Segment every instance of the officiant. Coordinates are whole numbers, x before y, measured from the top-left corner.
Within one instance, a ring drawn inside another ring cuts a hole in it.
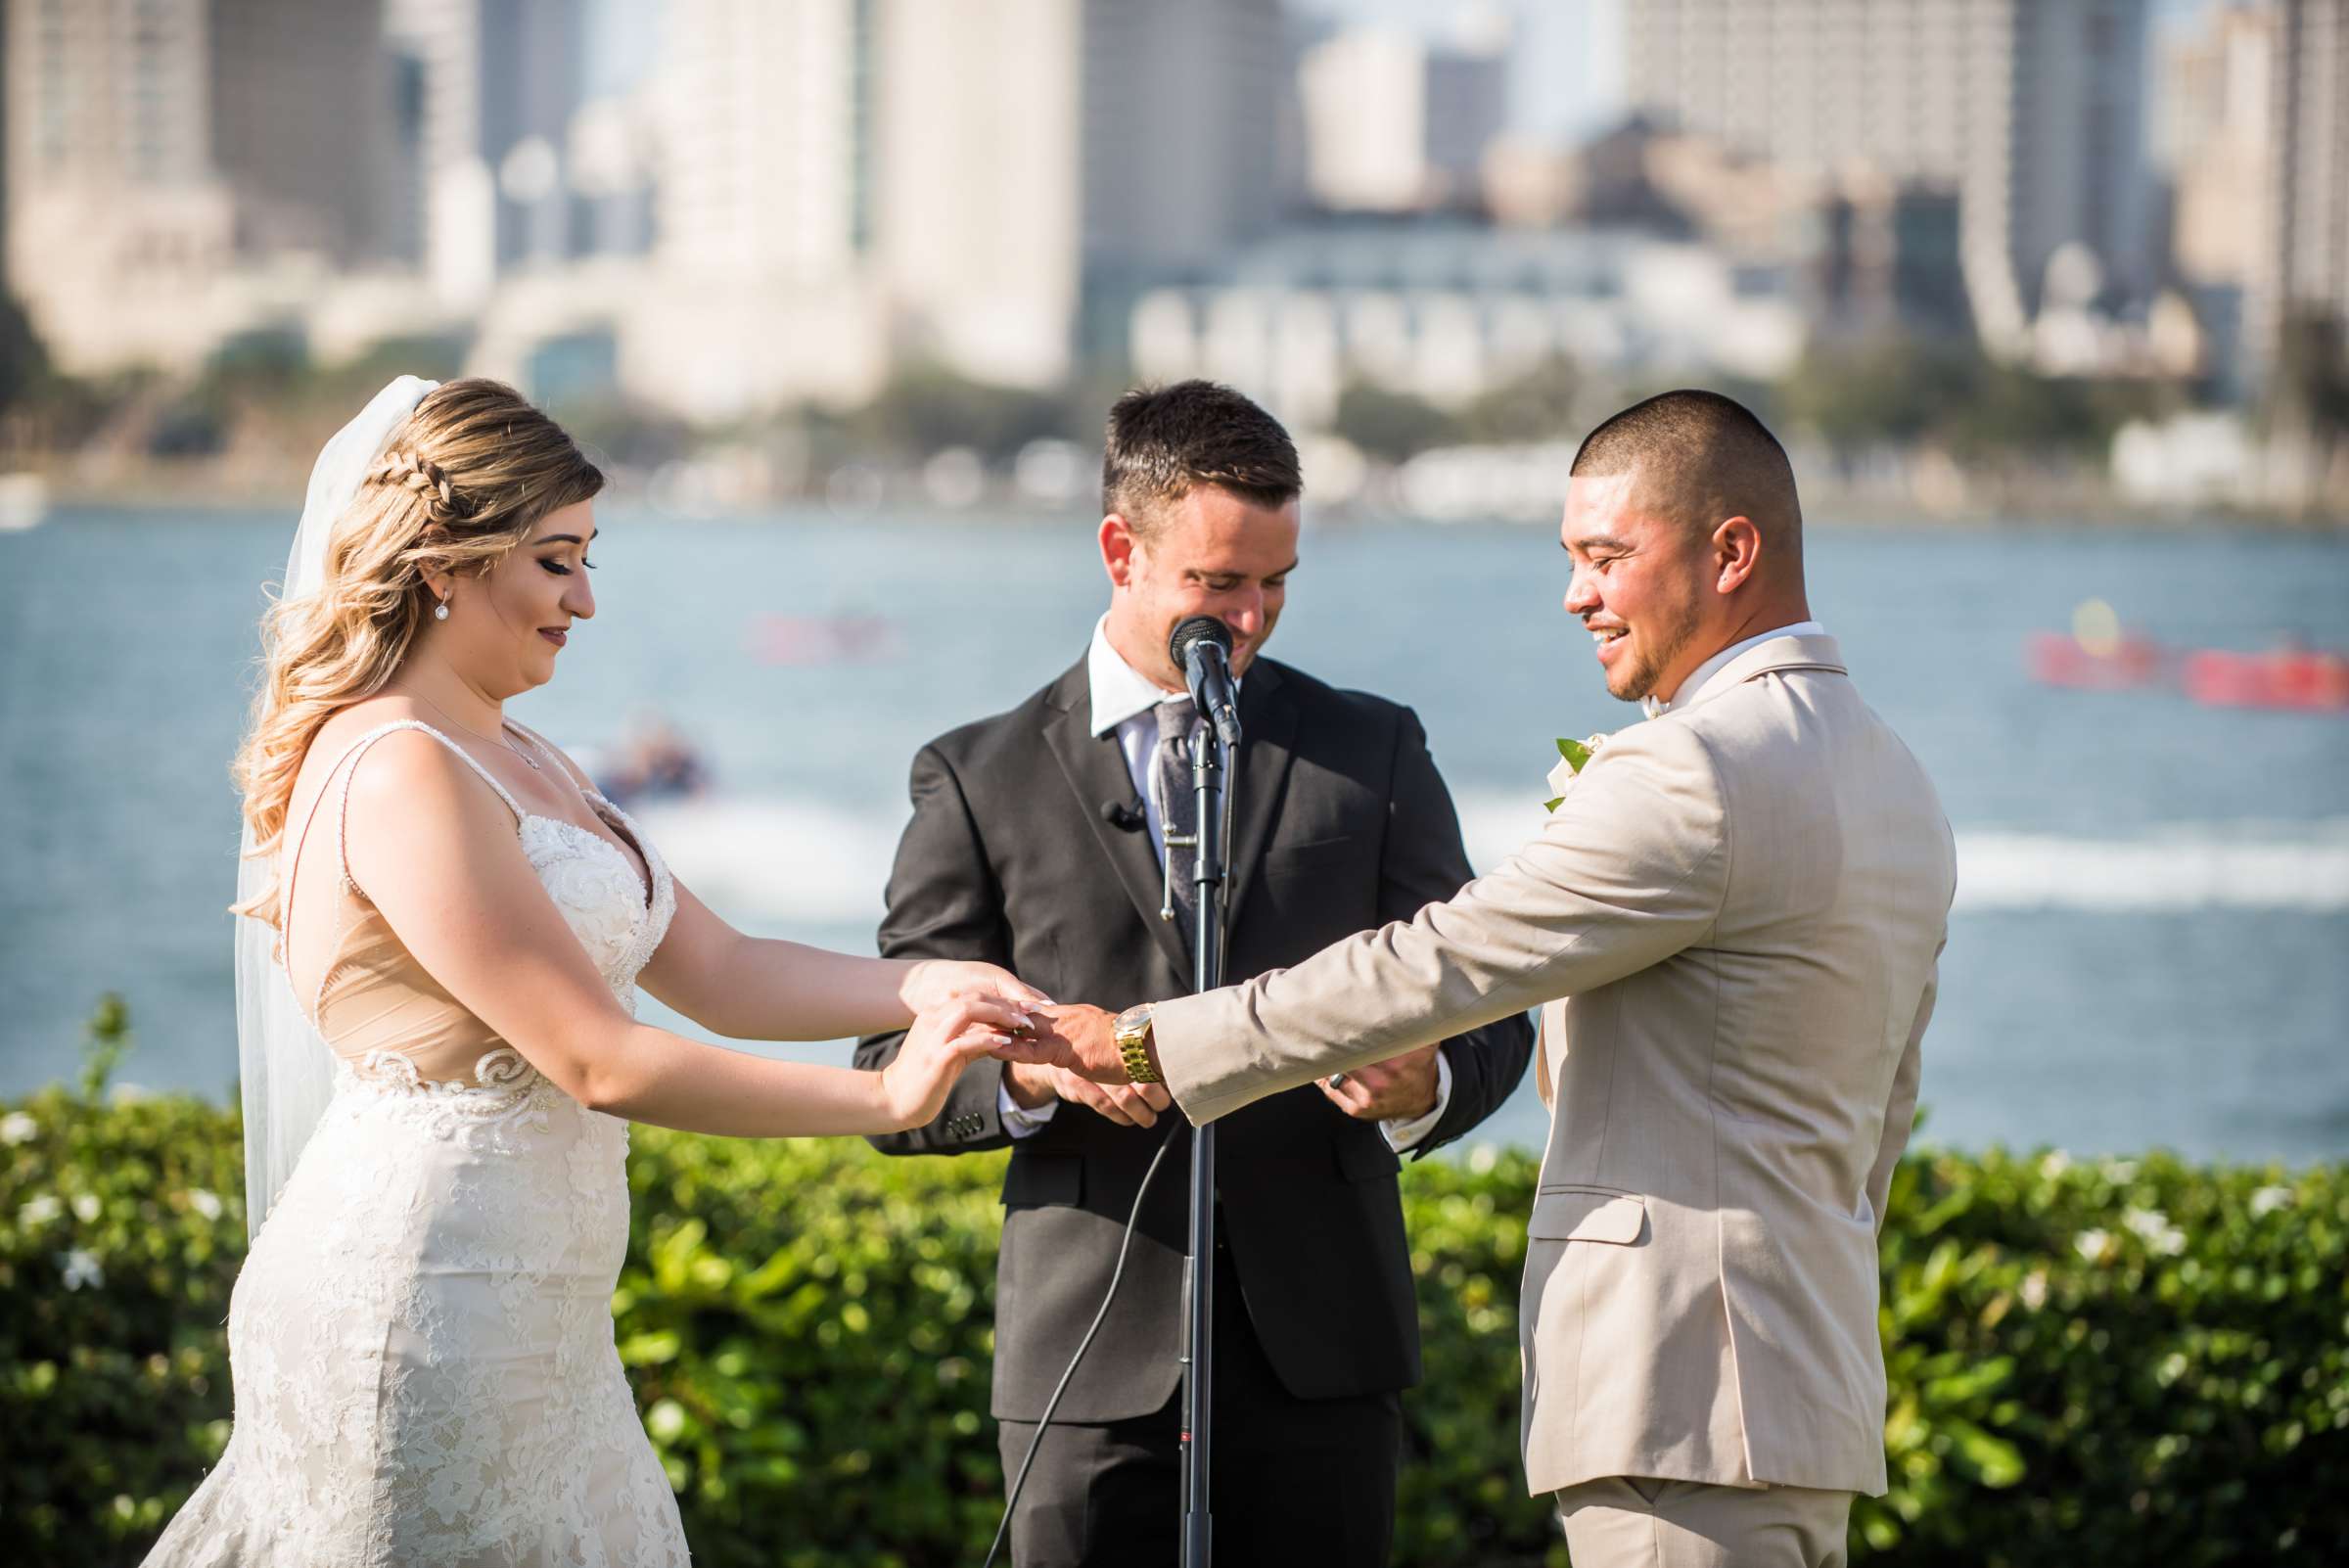
[[[1302,481],[1295,446],[1277,420],[1229,388],[1193,380],[1124,395],[1108,417],[1098,544],[1111,600],[1080,660],[1010,712],[957,728],[922,749],[911,766],[912,810],[890,880],[879,949],[889,958],[952,957],[997,961],[1055,998],[1118,1009],[1193,991],[1189,853],[1178,845],[1170,893],[1166,841],[1190,829],[1189,739],[1200,722],[1167,646],[1176,622],[1211,614],[1230,627],[1244,739],[1235,757],[1227,979],[1242,981],[1452,895],[1471,878],[1452,803],[1411,710],[1262,658],[1297,566]],[[1421,1376],[1414,1296],[1397,1178],[1401,1163],[1462,1136],[1504,1102],[1527,1066],[1532,1031],[1520,1015],[1366,1069],[1273,1095],[1222,1121],[1218,1149],[1216,1431],[1211,1481],[1218,1561],[1383,1565],[1389,1556],[1402,1428],[1399,1396]],[[992,1399],[1008,1487],[1054,1388],[1104,1297],[1143,1173],[1166,1136],[1176,1140],[1147,1197],[1114,1305],[1042,1441],[1012,1522],[1012,1559],[1023,1568],[1174,1562],[1180,1524],[1179,1358],[1189,1134],[1157,1085],[1098,1085],[1056,1068],[982,1063],[965,1074],[937,1121],[873,1142],[889,1154],[961,1154],[1008,1146]],[[901,1036],[860,1041],[859,1066],[885,1066]]]

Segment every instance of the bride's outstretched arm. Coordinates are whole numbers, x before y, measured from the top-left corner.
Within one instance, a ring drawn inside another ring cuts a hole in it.
[[[731,927],[678,883],[675,914],[666,938],[639,979],[644,988],[678,1012],[719,1035],[737,1038],[810,1040],[855,1037],[900,1028],[915,1014],[969,992],[989,992],[1025,1005],[1045,1005],[1050,999],[992,964],[944,960],[894,960],[851,955],[788,941],[749,937]]]
[[[1029,1006],[1051,1001],[998,966],[979,962],[888,960],[851,955],[789,941],[752,938],[734,929],[676,880],[674,917],[661,945],[638,978],[642,988],[681,1014],[723,1037],[748,1039],[823,1040],[875,1034],[903,1027],[912,1016],[971,991],[992,992]],[[530,730],[524,733],[563,767],[583,793],[596,789],[589,776],[567,755]]]
[[[907,1043],[922,1046],[909,1071],[878,1073],[776,1061],[695,1042],[633,1019],[605,983],[524,856],[508,808],[436,740],[410,733],[387,736],[354,766],[347,808],[349,871],[413,956],[457,1000],[576,1100],[611,1114],[690,1130],[735,1135],[819,1135],[899,1130],[931,1120],[964,1065],[989,1052],[1026,1022],[1018,1006],[991,995],[970,994],[920,1012]],[[909,1012],[901,1002],[888,1016],[901,1022]]]

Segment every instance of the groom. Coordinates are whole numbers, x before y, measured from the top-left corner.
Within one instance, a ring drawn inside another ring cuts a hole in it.
[[[1199,721],[1167,649],[1172,627],[1191,615],[1216,615],[1231,629],[1243,738],[1235,762],[1227,973],[1254,976],[1454,893],[1470,876],[1451,802],[1410,711],[1263,658],[1298,561],[1300,470],[1291,438],[1268,413],[1227,387],[1192,380],[1122,396],[1108,418],[1098,547],[1111,601],[1082,659],[1010,713],[963,726],[923,749],[912,765],[913,810],[890,881],[880,950],[889,957],[990,957],[1051,994],[1125,1004],[1191,991],[1189,769],[1181,755]],[[1398,1153],[1420,1155],[1463,1134],[1502,1103],[1522,1079],[1533,1032],[1506,1010],[1330,1084],[1297,1081],[1231,1119],[1219,1141],[1220,1239],[1215,1266],[1217,1435],[1210,1487],[1220,1560],[1380,1568],[1389,1558],[1401,1424],[1398,1394],[1420,1377],[1415,1297],[1399,1195]],[[1144,1172],[1171,1131],[1175,1139],[1150,1190],[1114,1303],[1039,1449],[1011,1528],[1019,1568],[1173,1563],[1180,1512],[1178,1377],[1189,1143],[1161,1089],[1107,1088],[1056,1068],[983,1064],[964,1074],[936,1123],[874,1142],[890,1153],[965,1153],[1009,1145],[992,1399],[1007,1480],[1019,1471],[1055,1385],[1108,1291]],[[901,1035],[864,1040],[859,1065],[885,1065]]]
[[[1523,1302],[1524,1458],[1531,1490],[1555,1496],[1576,1566],[1842,1564],[1851,1496],[1886,1490],[1876,1241],[1890,1176],[1909,1133],[1955,877],[1951,836],[1930,782],[1895,734],[1864,704],[1805,596],[1797,491],[1785,453],[1754,416],[1727,397],[1683,390],[1628,408],[1591,433],[1575,459],[1561,535],[1574,567],[1564,607],[1590,629],[1611,694],[1645,704],[1649,718],[1619,732],[1571,779],[1538,839],[1452,899],[1252,982],[1110,1017],[1090,1007],[1061,1010],[1050,1038],[1003,1054],[1052,1060],[1107,1083],[1162,1081],[1194,1123],[1227,1116],[1267,1095],[1541,1003],[1537,1069],[1553,1123],[1530,1223]]]

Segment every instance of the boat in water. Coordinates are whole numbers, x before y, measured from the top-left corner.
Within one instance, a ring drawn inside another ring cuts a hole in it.
[[[2267,651],[2167,649],[2151,638],[2124,629],[2116,611],[2101,599],[2089,599],[2075,610],[2072,633],[2034,632],[2025,640],[2024,661],[2032,678],[2040,684],[2071,689],[2112,691],[2164,685],[2200,705],[2318,713],[2349,711],[2349,654],[2312,648],[2293,636]]]
[[[2180,687],[2190,700],[2204,705],[2304,712],[2349,712],[2349,656],[2309,648],[2285,647],[2264,652],[2199,650],[2186,654],[2178,667]]]
[[[2121,690],[2155,684],[2161,676],[2164,660],[2163,649],[2151,640],[2130,634],[2103,645],[2085,644],[2075,636],[2052,632],[2035,632],[2026,640],[2025,664],[2033,679],[2044,685],[2089,690]]]

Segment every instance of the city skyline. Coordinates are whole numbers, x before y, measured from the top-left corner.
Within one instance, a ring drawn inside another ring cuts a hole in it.
[[[202,379],[238,346],[331,368],[387,342],[445,344],[452,364],[556,402],[623,406],[697,429],[861,407],[925,375],[1045,400],[1105,382],[1198,373],[1231,381],[1308,430],[1370,429],[1380,405],[1426,430],[1497,428],[1473,411],[1523,382],[1715,378],[1766,387],[1871,350],[1936,357],[1959,383],[1999,374],[2119,386],[2113,406],[2251,410],[2276,379],[2334,374],[2325,346],[2301,353],[2296,321],[2348,313],[2341,0],[1593,0],[1589,5],[1437,7],[1422,0],[1007,0],[980,9],[945,0],[388,0],[323,9],[292,0],[7,0],[7,245],[12,289],[52,364],[69,376]]]

